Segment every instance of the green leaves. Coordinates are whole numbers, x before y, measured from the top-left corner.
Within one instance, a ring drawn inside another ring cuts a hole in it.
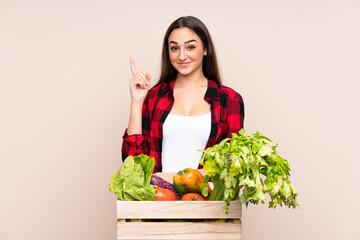
[[[252,137],[245,135],[245,129],[240,129],[239,134],[233,133],[231,139],[225,139],[218,144],[204,150],[198,150],[204,152],[201,162],[206,172],[211,178],[214,184],[214,190],[210,196],[210,200],[225,200],[223,208],[228,213],[228,206],[230,201],[238,198],[241,189],[240,201],[247,206],[249,203],[258,204],[259,201],[265,204],[266,200],[266,194],[270,196],[269,207],[275,208],[278,205],[283,205],[294,208],[298,206],[296,189],[291,184],[288,178],[290,175],[290,166],[288,162],[277,154],[276,146],[268,137],[264,136],[258,132],[254,133]]]
[[[127,157],[117,173],[112,175],[111,181],[109,185],[109,190],[117,195],[120,200],[131,201],[140,201],[155,200],[155,189],[153,185],[150,185],[151,178],[155,163],[154,158],[142,154],[138,156],[131,156]]]

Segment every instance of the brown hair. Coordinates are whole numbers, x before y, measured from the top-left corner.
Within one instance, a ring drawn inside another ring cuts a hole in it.
[[[171,64],[169,56],[169,52],[168,39],[173,30],[180,28],[186,27],[190,29],[196,33],[200,38],[203,44],[203,48],[207,50],[207,54],[203,58],[203,64],[202,68],[204,76],[209,79],[221,84],[221,79],[214,46],[209,32],[205,25],[202,21],[195,17],[191,16],[187,16],[185,17],[181,17],[176,20],[170,25],[165,34],[163,42],[161,64],[161,71],[159,80],[156,86],[164,82],[170,82],[176,78],[177,74],[177,70]]]

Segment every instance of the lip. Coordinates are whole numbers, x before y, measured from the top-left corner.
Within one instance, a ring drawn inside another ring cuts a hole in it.
[[[188,67],[186,66],[190,65],[191,62],[186,62],[182,63],[178,63],[179,66],[184,67]]]

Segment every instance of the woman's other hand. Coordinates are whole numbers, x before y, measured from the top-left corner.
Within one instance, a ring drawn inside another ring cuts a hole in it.
[[[176,174],[177,176],[177,172],[164,173],[162,172],[158,172],[153,174],[156,175],[162,178],[172,184],[173,184],[173,178]]]
[[[132,57],[130,57],[130,65],[131,67],[132,77],[129,83],[130,92],[131,96],[131,101],[134,102],[139,103],[143,103],[144,100],[150,87],[150,82],[151,78],[149,74],[148,73],[144,73],[140,71],[138,72],[135,65],[134,61]]]

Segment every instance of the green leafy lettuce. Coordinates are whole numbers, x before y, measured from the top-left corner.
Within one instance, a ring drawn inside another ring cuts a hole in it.
[[[198,150],[204,152],[203,156],[200,162],[214,184],[214,188],[208,200],[225,200],[223,208],[227,214],[229,202],[240,197],[240,202],[248,206],[248,203],[258,204],[259,202],[266,203],[266,193],[270,196],[269,208],[274,208],[278,205],[282,206],[283,203],[286,206],[295,208],[298,206],[297,197],[298,193],[294,186],[289,182],[290,170],[290,166],[287,161],[279,156],[276,150],[277,145],[273,144],[271,140],[257,132],[252,136],[245,136],[245,132],[242,128],[238,134],[233,133],[231,138],[226,138],[218,144],[204,150]]]
[[[128,156],[125,160],[120,168],[117,173],[112,175],[112,179],[109,185],[109,190],[117,195],[120,200],[129,201],[149,201],[155,199],[155,189],[153,185],[150,185],[151,178],[153,171],[155,163],[155,158],[142,154],[138,156]]]

